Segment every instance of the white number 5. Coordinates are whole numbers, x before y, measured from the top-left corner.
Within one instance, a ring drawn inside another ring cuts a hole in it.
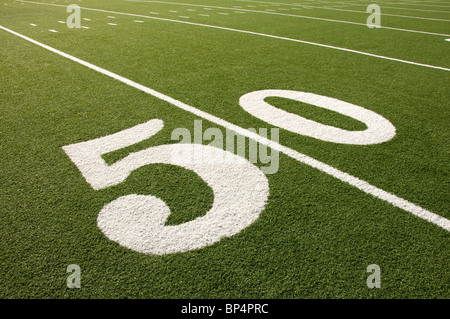
[[[166,226],[165,222],[170,213],[168,206],[159,198],[149,195],[139,195],[135,194],[123,196],[105,205],[101,210],[97,219],[98,226],[108,238],[130,249],[147,254],[167,254],[201,248],[213,244],[222,238],[232,236],[251,224],[257,219],[265,206],[269,192],[268,180],[261,170],[245,159],[226,151],[199,144],[170,144],[153,147],[130,154],[121,160],[108,166],[101,156],[105,154],[137,143],[154,135],[163,128],[162,120],[154,119],[114,134],[88,141],[64,146],[63,149],[75,164],[88,183],[96,190],[102,189],[124,182],[131,172],[145,165],[160,163],[180,166],[195,172],[213,189],[214,199],[212,208],[203,216],[177,226]],[[179,162],[173,157],[173,153],[206,152],[213,157],[210,164],[202,162],[186,161]]]

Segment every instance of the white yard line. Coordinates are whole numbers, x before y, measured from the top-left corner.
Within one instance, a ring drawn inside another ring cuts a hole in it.
[[[247,9],[238,9],[234,7],[230,8],[226,7],[192,4],[171,2],[157,1],[129,0],[125,0],[123,1],[136,2],[147,2],[167,4],[174,5],[179,5],[200,7],[213,8],[226,10],[230,10],[234,11],[239,10],[243,12],[247,12],[285,16],[299,18],[308,19],[338,23],[348,24],[361,26],[367,28],[367,23],[362,23],[340,20],[331,19],[300,15],[285,13],[276,12],[268,11],[262,11]],[[423,31],[406,29],[390,27],[385,26],[381,26],[380,29],[384,29],[398,31],[406,32],[423,34],[441,36],[450,36],[449,34],[436,33],[432,32]]]
[[[318,43],[273,35],[250,31],[225,27],[179,20],[164,18],[143,15],[127,13],[105,10],[83,7],[81,9],[85,10],[130,16],[157,20],[184,24],[215,29],[241,33],[281,40],[311,45],[330,49],[352,53],[392,61],[424,67],[446,71],[450,71],[450,69],[448,68],[410,61],[401,59],[384,56],[361,51],[334,46]],[[66,7],[63,5],[51,4],[47,3],[18,0],[23,2],[35,4],[62,7]]]
[[[427,4],[416,2],[407,3],[401,2],[379,2],[380,5],[388,4],[401,5],[407,5],[420,6],[435,7],[450,8],[450,6],[443,5]],[[442,4],[445,4],[449,2],[447,2],[442,2]]]
[[[264,3],[281,5],[288,6],[305,7],[328,10],[339,11],[349,12],[360,13],[367,15],[367,11],[359,11],[355,10],[345,9],[326,7],[312,6],[314,5],[299,4],[277,3],[263,1],[251,0],[234,0],[236,1],[260,3]],[[450,20],[448,19],[441,19],[435,18],[421,17],[405,15],[390,14],[386,13],[383,12],[382,15],[386,16],[390,16],[404,18],[419,19],[424,20],[439,21],[443,21],[450,22]]]
[[[376,3],[382,8],[392,9],[405,10],[419,11],[426,12],[446,13],[450,13],[450,11],[437,10],[425,9],[410,8],[394,7],[390,7],[389,4],[393,4],[395,3],[382,3],[378,2]],[[367,7],[368,4],[360,3],[339,2],[337,2],[323,1],[320,3],[337,3],[344,4],[347,6],[356,6]],[[401,3],[396,3],[395,4],[396,5],[400,4],[401,6]],[[387,4],[388,6],[384,5]]]
[[[429,211],[408,201],[374,186],[358,178],[348,174],[320,161],[282,145],[248,130],[242,128],[213,115],[186,104],[178,100],[121,76],[117,74],[68,54],[23,35],[0,25],[0,29],[10,33],[56,54],[87,67],[95,71],[112,78],[146,93],[211,122],[216,124],[268,146],[302,163],[306,164],[342,181],[359,189],[364,192],[389,203],[414,215],[438,226],[450,232],[450,220]]]

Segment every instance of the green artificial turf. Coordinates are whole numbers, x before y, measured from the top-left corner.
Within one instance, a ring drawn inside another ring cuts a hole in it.
[[[206,214],[215,200],[211,188],[191,170],[166,164],[149,165],[135,170],[122,184],[94,191],[61,147],[111,134],[155,118],[164,120],[164,129],[147,140],[102,156],[111,165],[129,154],[153,146],[176,143],[170,136],[175,127],[193,130],[197,116],[58,55],[0,29],[0,186],[0,298],[450,298],[450,244],[448,231],[280,153],[279,172],[266,175],[271,189],[267,204],[257,221],[237,234],[202,249],[160,256],[138,253],[109,240],[97,226],[97,215],[104,205],[126,194],[147,194],[161,198],[172,211],[165,225],[179,225]],[[396,137],[385,143],[363,146],[329,143],[280,129],[279,143],[350,174],[439,215],[450,218],[448,181],[449,161],[449,72],[285,40],[180,23],[82,9],[82,24],[90,29],[70,29],[58,22],[67,20],[66,1],[54,1],[60,7],[5,0],[0,0],[0,22],[2,26],[153,89],[244,128],[272,128],[269,124],[242,110],[238,98],[249,92],[266,89],[306,91],[346,101],[373,111],[388,119],[396,128]],[[85,0],[75,2],[83,7],[185,21],[237,29],[326,44],[414,62],[449,68],[449,45],[445,37],[254,12],[237,13],[233,10],[115,0]],[[267,98],[271,105],[316,121],[349,130],[365,130],[365,125],[351,118],[286,99]],[[382,26],[449,34],[450,22],[383,16]],[[315,8],[279,10],[282,6],[271,6],[277,12],[365,23],[368,14]],[[183,3],[265,10],[261,3],[226,0],[177,0]],[[390,9],[382,7],[382,13],[450,19],[450,9],[441,8],[439,12]],[[77,263],[82,270],[81,289],[68,289],[66,267]],[[372,263],[381,267],[381,289],[368,289],[366,267]],[[225,129],[203,119],[203,129],[218,127],[225,135]],[[365,12],[368,1],[359,5],[346,8]]]

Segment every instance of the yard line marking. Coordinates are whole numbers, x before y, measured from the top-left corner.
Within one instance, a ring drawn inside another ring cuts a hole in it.
[[[199,16],[204,16],[209,17],[211,15],[203,14],[199,14]]]
[[[117,17],[111,16],[107,16],[107,18],[110,18],[115,19]]]
[[[133,20],[133,22],[140,23],[144,23],[144,21],[137,20]]]
[[[87,21],[91,21],[91,19],[87,18],[83,18],[83,20]]]
[[[86,26],[81,26],[81,28],[88,29],[90,28]]]
[[[58,21],[58,23],[65,24],[67,22],[63,21]]]
[[[436,214],[397,196],[374,186],[358,178],[311,157],[296,151],[241,127],[224,120],[211,114],[184,103],[171,97],[112,72],[49,46],[0,25],[0,29],[10,33],[38,46],[102,74],[112,78],[146,93],[202,118],[216,124],[256,141],[280,152],[302,163],[306,164],[361,190],[366,193],[383,200],[418,217],[436,225],[450,232],[450,221],[444,217]]]
[[[242,11],[241,13],[247,12],[277,15],[308,19],[323,21],[349,24],[354,25],[358,25],[367,28],[367,23],[362,23],[340,20],[330,19],[324,18],[320,18],[309,16],[298,15],[286,13],[274,12],[263,11],[244,9],[240,9],[224,7],[214,6],[207,6],[211,8],[230,10],[238,10]],[[382,26],[378,29],[384,29],[398,31],[416,33],[432,35],[443,36],[450,36],[450,34],[445,34],[423,31],[398,28]],[[199,6],[204,7],[204,5],[191,4],[170,2],[158,1],[129,0],[123,0],[130,2],[147,2],[169,4],[177,5],[194,6]],[[293,9],[299,9],[298,7]]]
[[[381,7],[390,9],[405,10],[415,11],[428,12],[441,13],[445,13],[449,14],[450,12],[450,11],[435,10],[425,9],[408,8],[394,7],[384,6],[384,5]]]
[[[380,3],[378,4],[384,8],[392,9],[407,10],[418,11],[429,12],[446,13],[450,13],[450,11],[434,10],[427,9],[407,8],[395,7],[385,6],[385,4],[386,4],[390,5],[387,3]],[[323,1],[320,3],[339,3],[346,4],[346,6],[360,6],[367,7],[367,5],[365,4],[359,3],[357,4],[353,3],[337,2]],[[395,3],[395,5],[399,4],[401,3]]]
[[[230,15],[228,13],[224,13],[218,12],[218,14],[225,15]]]
[[[334,46],[313,42],[285,37],[273,35],[250,31],[218,26],[206,24],[185,21],[165,18],[156,17],[143,15],[127,13],[91,8],[80,7],[81,9],[86,10],[124,15],[158,20],[197,26],[215,29],[241,33],[265,37],[275,39],[288,41],[321,47],[357,54],[363,55],[386,60],[435,69],[446,71],[450,71],[450,69],[448,68],[410,61],[401,59],[384,56],[361,51]],[[18,0],[28,3],[43,5],[66,7],[63,5],[51,4],[47,3]]]
[[[157,12],[148,12],[151,14],[160,14]]]
[[[314,8],[328,10],[340,11],[349,12],[362,13],[366,15],[367,15],[367,12],[363,11],[359,11],[347,9],[343,9],[327,7],[321,7],[308,5],[296,4],[279,3],[280,5],[293,6],[298,6],[306,8]],[[386,16],[390,16],[404,18],[418,19],[425,20],[440,21],[444,21],[449,22],[450,20],[446,19],[431,18],[425,17],[419,17],[415,16],[390,14],[386,13],[382,13],[382,15]],[[259,3],[263,1],[251,0],[235,0],[233,1],[254,2]],[[262,2],[265,3],[272,3],[270,2]]]
[[[397,4],[404,5],[409,5],[422,6],[437,7],[450,8],[450,6],[434,5],[424,4],[420,4],[416,2],[414,3],[404,3],[400,2],[396,3],[390,2],[382,2],[384,3],[379,3],[383,5],[386,4],[392,4],[399,5]],[[441,2],[445,4],[446,3],[448,4],[448,2],[447,2]]]
[[[187,18],[187,19],[191,17],[185,16],[178,16],[181,18]]]
[[[36,26],[36,24],[32,23],[28,24],[31,26]]]
[[[115,26],[117,26],[117,24],[113,23],[108,23],[108,25]]]
[[[59,32],[53,29],[49,29],[50,32],[56,33]]]

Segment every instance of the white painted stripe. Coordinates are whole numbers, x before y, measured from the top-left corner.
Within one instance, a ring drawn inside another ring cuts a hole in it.
[[[133,22],[140,23],[144,23],[144,21],[137,20],[133,20]]]
[[[253,13],[269,14],[283,16],[307,19],[330,22],[348,24],[361,26],[367,29],[367,24],[342,20],[329,19],[325,18],[321,18],[309,16],[290,14],[286,13],[274,12],[262,11],[246,9],[240,9],[224,7],[216,6],[209,6],[207,7],[226,10],[232,10],[236,13],[252,12]],[[450,34],[446,34],[438,33],[416,30],[405,29],[401,28],[397,28],[385,26],[382,26],[378,29],[383,29],[390,30],[406,32],[424,34],[442,36],[450,36]],[[156,1],[130,0],[123,0],[130,2],[146,2],[168,4],[174,5],[193,6],[199,6],[204,7],[204,5],[181,3],[172,2]],[[241,11],[234,11],[239,10]]]
[[[382,6],[383,10],[385,8],[390,9],[409,10],[418,11],[429,12],[446,13],[450,13],[450,11],[435,10],[423,9],[412,8],[392,7],[384,5],[386,4],[393,4],[397,5],[399,4],[401,5],[403,3],[377,3]],[[358,3],[338,2],[323,1],[320,3],[337,3],[346,4],[346,6],[360,6],[367,7],[367,4],[362,3]]]
[[[425,4],[420,4],[416,2],[412,3],[396,2],[383,2],[381,3],[384,7],[384,4],[392,4],[399,5],[397,4],[404,5],[422,6],[434,7],[437,7],[450,8],[450,6],[435,5]],[[441,2],[444,3],[445,5],[445,2]]]
[[[203,14],[199,14],[199,16],[203,16],[208,17],[211,15]]]
[[[328,10],[340,11],[349,12],[362,13],[366,15],[367,15],[367,12],[347,9],[343,9],[327,7],[321,7],[308,5],[296,4],[278,3],[279,5],[294,6],[298,6],[308,8],[314,8]],[[446,19],[431,18],[425,17],[421,17],[405,15],[390,14],[382,12],[382,16],[390,16],[404,18],[418,19],[425,20],[440,21],[444,21],[449,22],[450,20]],[[267,3],[272,4],[272,2],[261,1],[251,0],[234,0],[237,1],[263,3]],[[22,0],[17,0],[20,1]]]
[[[255,133],[240,127],[208,113],[186,104],[171,97],[102,68],[68,54],[23,35],[0,25],[1,29],[59,55],[119,81],[173,105],[181,109],[203,118],[209,121],[268,146],[302,163],[306,164],[353,186],[366,193],[383,200],[418,217],[428,221],[450,232],[450,220],[429,211],[408,201],[374,186],[360,179],[306,155],[261,136]]]
[[[58,21],[58,23],[65,24],[65,21]]]
[[[206,24],[191,22],[180,20],[171,19],[135,14],[105,10],[83,7],[80,9],[86,10],[124,15],[157,20],[184,24],[197,26],[216,29],[247,34],[294,42],[337,50],[357,54],[363,55],[386,60],[435,69],[450,71],[450,69],[448,68],[421,63],[395,58],[384,56],[356,50],[339,47],[318,43],[273,35],[250,31]],[[38,2],[24,1],[25,2],[34,4],[55,6],[62,7],[66,7],[63,5],[51,4]],[[17,0],[22,1],[24,0]]]
[[[81,28],[88,29],[90,28],[86,26],[81,26]]]
[[[83,20],[87,21],[91,21],[91,19],[87,18],[83,18]]]
[[[117,24],[113,23],[108,23],[108,25],[115,26],[117,26]]]
[[[426,12],[441,13],[450,14],[450,11],[435,10],[425,9],[409,8],[395,7],[391,7],[383,5],[382,8],[401,10],[417,11]]]
[[[150,14],[160,14],[157,12],[150,12]]]
[[[30,26],[36,26],[36,24],[32,23],[30,23]]]
[[[217,26],[215,25],[206,24],[173,19],[161,18],[137,14],[121,12],[105,10],[83,7],[81,9],[100,12],[119,14],[135,17],[165,21],[178,23],[182,23],[190,25],[228,31],[248,34],[260,36],[275,39],[307,44],[330,49],[359,54],[376,58],[386,60],[409,64],[420,66],[428,68],[446,71],[450,71],[449,68],[422,63],[399,59],[376,54],[329,45],[320,43],[284,37],[263,33],[231,28]],[[24,2],[36,4],[41,4],[60,7],[66,7],[62,5],[39,2],[25,1]],[[16,0],[20,2],[24,0]]]
[[[50,32],[56,33],[59,32],[53,29],[49,29]]]
[[[115,19],[117,17],[111,16],[107,16],[107,18]]]
[[[181,18],[186,18],[187,19],[191,17],[186,16],[178,16]]]

